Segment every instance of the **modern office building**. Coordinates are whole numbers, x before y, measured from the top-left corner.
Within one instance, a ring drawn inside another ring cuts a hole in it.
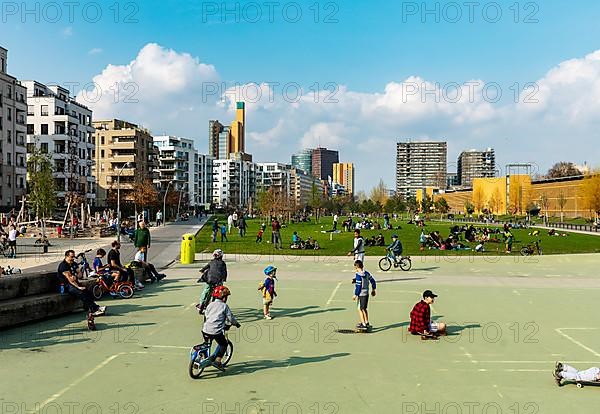
[[[311,174],[299,168],[292,168],[290,171],[290,188],[292,197],[295,203],[295,208],[304,208],[310,205],[314,198],[321,198],[324,192],[324,188],[322,182]]]
[[[309,174],[312,174],[312,157],[313,149],[305,149],[295,154],[293,154],[291,158],[292,167],[300,169],[304,171]]]
[[[27,104],[26,100],[27,92],[25,87],[14,77],[7,73],[7,63],[8,51],[0,46],[0,207],[17,207],[19,202],[26,192],[26,156],[27,152],[26,145],[27,128],[26,124]]]
[[[286,197],[291,196],[291,174],[292,166],[280,163],[256,163],[256,185],[257,193],[268,191],[272,189],[279,194],[285,194]]]
[[[68,89],[55,85],[47,85],[34,81],[24,81],[23,85],[27,88],[27,144],[29,148],[35,147],[52,155],[59,207],[66,206],[71,196],[84,197],[88,205],[96,206],[96,178],[93,173],[95,143],[93,134],[95,130],[92,124],[92,111],[86,107],[77,102],[71,97]]]
[[[245,209],[249,207],[254,201],[256,197],[256,166],[254,163],[238,159],[213,160],[213,179],[212,202],[216,207],[228,209],[230,208]]]
[[[240,158],[246,161],[252,161],[252,155],[245,153],[245,104],[242,102],[237,102],[236,107],[236,119],[232,122],[231,126],[226,126],[222,124],[217,120],[209,120],[209,156],[216,160],[233,158],[235,157]]]
[[[494,149],[488,148],[487,150],[479,151],[474,149],[467,151],[463,151],[458,158],[458,169],[457,173],[460,187],[473,187],[473,179],[478,178],[492,178],[496,176],[495,153]]]
[[[346,194],[351,196],[354,194],[355,178],[355,168],[353,163],[335,163],[333,166],[333,182],[340,185],[344,187]]]
[[[313,176],[325,181],[333,177],[333,164],[339,163],[339,155],[338,151],[333,150],[329,150],[325,148],[317,148],[312,151],[312,172]]]
[[[459,180],[457,172],[447,172],[446,185],[446,189],[451,189],[459,186]]]
[[[421,190],[427,187],[445,188],[446,184],[447,166],[447,142],[404,142],[397,144],[396,177],[396,189],[398,194],[406,198],[416,196],[417,190]]]
[[[95,145],[95,152],[94,156],[95,164],[93,169],[97,184],[97,204],[101,207],[106,207],[114,204],[118,187],[122,201],[132,201],[136,180],[140,181],[147,178],[154,182],[156,170],[158,166],[158,150],[154,145],[150,131],[133,123],[117,119],[93,121],[93,125],[95,129],[94,139]]]

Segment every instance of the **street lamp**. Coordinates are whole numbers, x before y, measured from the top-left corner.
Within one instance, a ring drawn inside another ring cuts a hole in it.
[[[163,200],[163,213],[164,217],[162,225],[165,226],[166,224],[166,217],[167,219],[166,212],[166,200],[170,185],[173,184],[173,181],[169,181],[167,186]]]
[[[125,168],[129,168],[130,167],[130,163],[128,162],[123,165],[123,167],[119,170],[117,180],[117,240],[120,244],[121,232],[121,222],[120,201],[120,178],[121,174]]]

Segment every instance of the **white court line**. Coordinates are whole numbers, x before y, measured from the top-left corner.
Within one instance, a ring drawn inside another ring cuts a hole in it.
[[[464,347],[460,347],[460,348],[463,352],[466,357],[469,358],[469,359],[471,363],[475,364],[479,363],[473,357]]]
[[[596,357],[600,357],[600,354],[582,343],[576,340],[570,336],[561,331],[564,330],[571,329],[573,328],[556,328],[555,331],[559,334],[572,342],[583,349],[591,353]],[[580,330],[585,330],[585,328],[577,328]]]
[[[500,361],[496,360],[492,361],[488,360],[481,361],[481,360],[477,363],[486,364],[553,364],[557,361],[554,360],[544,361]],[[593,364],[598,362],[596,361],[570,361],[570,363],[577,364]],[[466,362],[461,360],[452,360],[451,363],[459,363],[461,364]]]
[[[496,392],[500,398],[504,398],[503,394],[499,391],[497,385],[495,384],[494,383],[493,387],[496,391]]]
[[[105,366],[113,360],[122,355],[127,354],[124,352],[120,352],[122,353],[115,354],[109,357],[95,367],[87,373],[64,388],[58,392],[54,394],[49,398],[40,404],[40,406],[36,409],[35,413],[39,412],[47,405],[59,398],[64,394],[84,380],[92,375]]]
[[[190,346],[186,347],[182,346],[164,345],[153,345],[141,344],[137,344],[145,348],[156,348],[175,349],[189,349],[192,347]]]
[[[405,304],[410,302],[402,301],[395,301],[379,300],[376,298],[375,298],[371,300],[373,300],[377,302],[378,303],[382,303],[401,304]],[[349,302],[346,300],[339,300],[335,299],[330,302]]]
[[[339,282],[333,291],[328,301],[327,300],[326,306],[329,306],[334,299],[335,296],[340,287],[341,287],[342,283],[343,282]]]

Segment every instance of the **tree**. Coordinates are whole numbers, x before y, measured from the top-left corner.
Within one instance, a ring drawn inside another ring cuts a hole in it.
[[[379,202],[380,204],[384,205],[388,199],[388,195],[384,181],[381,178],[378,184],[378,185],[374,187],[371,191],[370,195],[370,199],[375,203]]]
[[[590,174],[586,176],[580,188],[581,196],[583,200],[584,207],[597,215],[600,214],[600,176],[599,172],[594,174]]]
[[[132,194],[132,199],[136,207],[136,210],[143,211],[146,207],[153,206],[158,204],[158,192],[151,179],[144,175],[143,173],[139,172],[136,176],[134,182],[134,187],[135,189]],[[180,198],[178,194],[178,203]]]
[[[490,209],[493,214],[500,214],[500,211],[502,203],[500,191],[497,187],[495,190],[488,201],[488,204]]]
[[[447,201],[444,197],[440,197],[434,203],[436,211],[440,212],[442,214],[446,214],[449,212],[450,208]]]
[[[51,217],[56,207],[57,199],[56,185],[53,175],[52,161],[49,154],[42,153],[36,146],[32,146],[32,150],[28,156],[27,163],[27,167],[29,195],[28,198],[37,217],[43,219]]]
[[[549,208],[549,204],[550,204],[548,196],[544,193],[540,196],[540,205],[544,212],[544,220],[547,224],[548,212]],[[539,210],[538,213],[539,215]]]
[[[558,198],[557,200],[560,211],[561,217],[561,222],[565,221],[564,220],[564,209],[566,205],[568,200],[564,190],[560,189],[558,194]]]
[[[485,201],[484,198],[484,194],[481,188],[477,187],[474,191],[473,193],[473,197],[472,201],[475,208],[475,211],[480,212],[483,210]]]
[[[466,201],[464,207],[465,207],[465,211],[470,215],[474,213],[475,211],[475,207],[472,202],[468,201]]]
[[[320,210],[322,206],[323,200],[323,194],[319,190],[315,183],[313,182],[311,190],[311,199],[309,204],[315,214],[315,219],[317,223],[319,223],[320,215]]]
[[[413,197],[409,197],[406,201],[406,209],[408,213],[412,213],[418,211],[419,207],[419,203],[417,201],[416,197],[412,196]]]
[[[431,210],[432,205],[433,207],[433,201],[431,197],[427,195],[425,195],[421,201],[421,210],[424,214],[428,214]]]
[[[576,168],[572,162],[566,162],[562,161],[564,162],[559,162],[553,165],[549,170],[547,174],[547,178],[557,178],[577,176],[581,176],[582,174],[580,170]]]

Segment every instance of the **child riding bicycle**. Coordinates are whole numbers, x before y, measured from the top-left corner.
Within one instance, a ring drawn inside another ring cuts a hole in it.
[[[228,298],[232,294],[226,286],[215,286],[212,296],[215,300],[207,306],[205,312],[205,321],[202,330],[203,337],[206,342],[213,340],[218,344],[214,355],[213,366],[222,371],[226,371],[222,363],[222,359],[225,354],[227,346],[227,340],[225,336],[225,330],[227,325],[232,325],[239,328],[241,325],[235,318],[229,307],[226,303]]]
[[[390,252],[393,257],[393,258],[396,263],[398,262],[398,258],[402,258],[403,247],[398,237],[399,236],[395,234],[393,235],[392,236],[392,244],[389,245],[386,249]]]
[[[221,286],[227,279],[227,267],[223,259],[223,252],[220,248],[213,252],[213,258],[207,265],[200,269],[200,273],[202,273],[202,277],[198,279],[197,283],[203,282],[207,283],[201,295],[199,303],[196,306],[200,314],[203,314],[210,299],[210,294],[216,286]]]

